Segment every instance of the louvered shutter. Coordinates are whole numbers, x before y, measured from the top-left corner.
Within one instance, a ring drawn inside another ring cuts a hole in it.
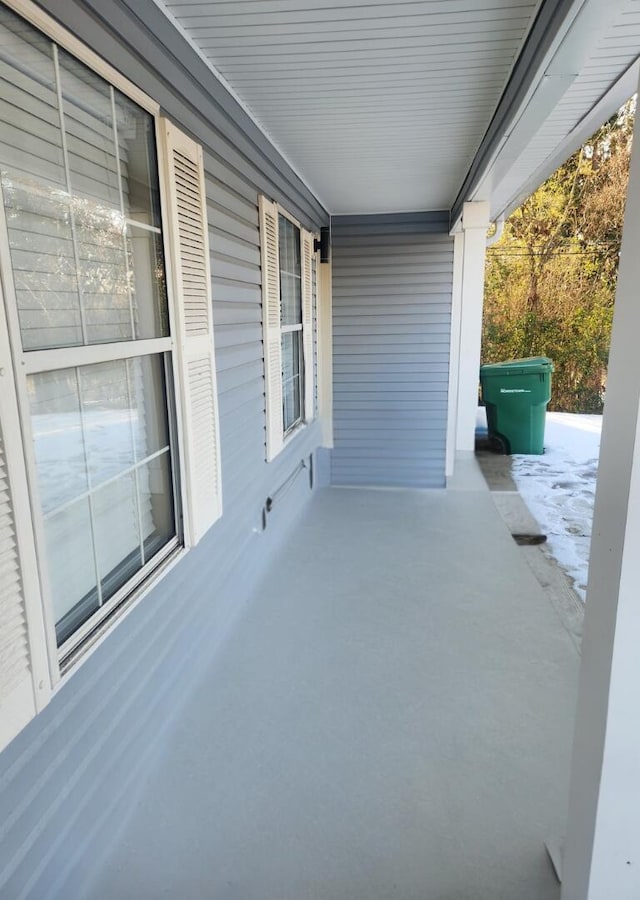
[[[175,325],[181,389],[181,415],[183,435],[186,508],[184,512],[188,539],[194,545],[222,514],[218,409],[212,319],[211,283],[203,160],[201,147],[164,118],[160,123],[165,146],[165,163],[167,167],[168,227],[171,252],[170,264],[176,313]]]
[[[48,701],[51,687],[46,646],[43,612],[39,584],[22,443],[6,328],[0,295],[0,357],[3,367],[0,373],[0,751]]]
[[[314,252],[314,239],[312,234],[305,230],[301,230],[302,321],[303,325],[304,386],[304,419],[308,422],[314,418],[314,399],[315,395],[313,351],[314,347],[313,322],[313,290],[312,263]]]
[[[282,450],[284,429],[282,383],[281,310],[279,274],[278,227],[278,207],[262,195],[259,199],[259,217],[261,249],[264,357],[265,373],[266,435],[266,457],[269,462]]]

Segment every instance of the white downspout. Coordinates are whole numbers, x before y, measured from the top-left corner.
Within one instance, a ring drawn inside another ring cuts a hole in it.
[[[496,220],[495,225],[496,229],[493,235],[487,237],[486,242],[486,247],[488,248],[494,245],[501,238],[504,231],[505,219],[504,215],[500,215]]]

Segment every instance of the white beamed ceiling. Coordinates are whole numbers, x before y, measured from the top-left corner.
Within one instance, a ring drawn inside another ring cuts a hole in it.
[[[409,2],[341,2],[337,0],[219,0],[165,0],[165,9],[228,84],[261,127],[332,214],[375,213],[450,208],[491,119],[538,8],[540,0],[413,0]]]

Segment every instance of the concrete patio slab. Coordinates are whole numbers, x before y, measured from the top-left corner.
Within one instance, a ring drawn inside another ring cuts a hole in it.
[[[468,474],[455,490],[438,491],[325,489],[319,492],[252,599],[233,635],[220,651],[159,750],[154,767],[114,822],[105,865],[82,886],[82,896],[94,900],[171,898],[241,900],[558,900],[559,888],[543,843],[564,830],[578,659],[577,649],[501,518],[484,483]]]

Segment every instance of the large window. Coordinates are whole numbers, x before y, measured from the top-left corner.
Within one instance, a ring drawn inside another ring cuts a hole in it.
[[[161,551],[177,542],[172,440],[167,400],[170,390],[171,350],[164,268],[153,117],[69,54],[3,7],[0,11],[2,91],[0,95],[0,177],[4,210],[4,241],[8,245],[19,334],[27,376],[30,418],[44,543],[43,566],[53,609],[58,643],[63,644]]]
[[[266,441],[267,459],[273,459],[300,425],[313,419],[315,405],[313,345],[314,339],[315,256],[313,235],[304,229],[274,203],[261,196],[260,201],[260,221],[262,268],[263,321],[265,357]]]
[[[210,279],[201,148],[12,11],[0,4],[0,230],[1,320],[6,316],[13,358],[0,361],[10,373],[23,429],[22,461],[30,508],[17,507],[18,477],[0,497],[0,521],[6,514],[14,536],[6,545],[0,532],[0,552],[16,555],[21,524],[28,521],[38,562],[38,582],[44,622],[63,659],[78,648],[184,541],[182,521],[193,544],[220,514],[219,460],[210,301]],[[15,608],[34,606],[26,593],[30,577],[11,581]],[[8,457],[11,447],[0,444],[0,475],[7,460],[15,473],[15,433],[10,434],[14,463]],[[5,645],[14,628],[0,603],[0,637]],[[165,253],[172,255],[173,285],[167,285]],[[0,661],[0,701],[6,674]],[[5,416],[0,435],[9,435],[9,419]],[[161,177],[168,186],[161,202]]]

